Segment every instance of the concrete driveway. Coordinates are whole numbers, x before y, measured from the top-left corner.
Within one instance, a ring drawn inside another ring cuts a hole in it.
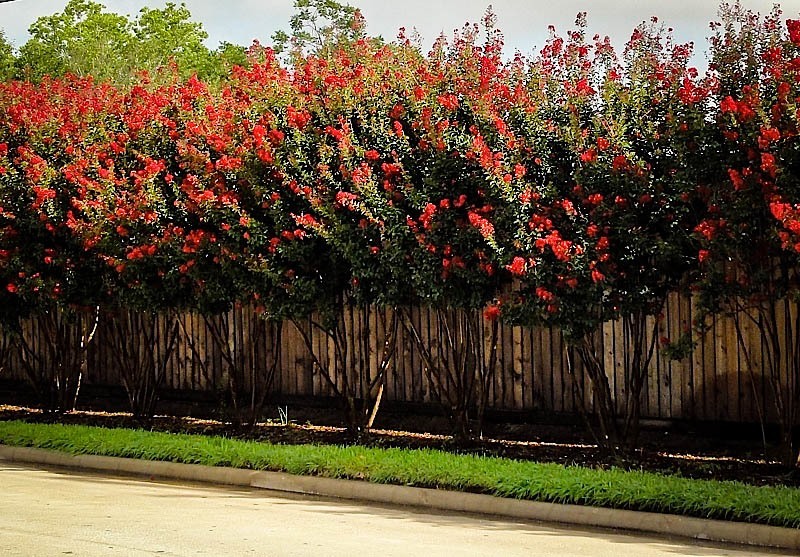
[[[0,463],[0,554],[19,556],[191,555],[336,556],[512,556],[649,557],[790,555],[746,548],[691,544],[686,542],[599,531],[573,529],[455,514],[419,512],[415,509],[361,504],[355,502],[302,497],[277,496],[265,491],[176,484],[42,469],[32,466]]]

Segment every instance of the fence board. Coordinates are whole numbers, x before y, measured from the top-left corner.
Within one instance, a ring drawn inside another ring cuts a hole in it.
[[[697,338],[696,347],[687,358],[671,362],[657,352],[650,366],[642,397],[644,417],[757,422],[763,414],[774,421],[775,413],[765,368],[762,340],[757,324],[746,317],[740,320],[741,347],[733,319],[718,316],[710,320],[708,333]],[[530,329],[501,326],[497,341],[497,361],[494,380],[489,385],[488,401],[490,408],[552,412],[577,412],[572,382],[582,380],[582,363],[574,361],[576,376],[569,374],[561,333],[547,328]],[[167,364],[165,387],[206,391],[225,389],[226,365],[200,314],[184,315],[186,331],[180,330],[175,351]],[[355,308],[345,315],[349,359],[360,372],[349,380],[367,383],[379,368],[392,309]],[[313,364],[312,359],[295,327],[287,322],[283,328],[280,364],[274,380],[274,389],[278,394],[330,396],[331,388]],[[385,397],[390,401],[437,402],[422,358],[410,335],[401,324],[398,330],[396,355],[387,370]],[[231,320],[230,348],[245,370],[271,359],[276,347],[269,345],[272,325],[255,328],[257,316],[248,308],[236,308],[228,315]],[[605,324],[599,337],[599,350],[607,371],[610,385],[618,401],[624,396],[625,361],[633,347],[620,322]],[[109,324],[102,321],[87,356],[86,383],[101,385],[120,385],[120,378],[109,341]],[[692,324],[693,300],[673,293],[667,301],[664,320],[656,331],[659,350],[661,335],[675,342]],[[414,307],[407,312],[423,340],[436,352],[438,315],[435,309]],[[334,370],[334,340],[312,327],[308,319],[298,321],[311,335],[313,351],[323,364]],[[783,301],[775,304],[781,335],[793,334],[798,305]],[[23,322],[22,328],[33,349],[49,358],[41,327],[34,319]],[[26,379],[19,352],[12,354],[3,378]],[[157,336],[163,344],[169,335],[168,316],[158,317]],[[796,379],[789,376],[789,354],[783,353],[781,383],[786,386]],[[490,326],[481,327],[477,341],[483,343],[487,359],[490,351]],[[587,385],[584,403],[592,404],[592,395]],[[197,354],[191,350],[188,337],[194,340]],[[333,378],[341,388],[343,377]],[[750,352],[749,361],[743,348]],[[163,353],[164,345],[156,348]]]
[[[512,376],[513,386],[512,396],[509,407],[512,408],[520,408],[524,406],[523,393],[524,386],[523,383],[523,337],[521,327],[514,327],[512,330],[514,353]]]

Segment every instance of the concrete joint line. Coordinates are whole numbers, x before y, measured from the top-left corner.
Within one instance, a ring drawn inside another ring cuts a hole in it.
[[[465,512],[511,518],[596,527],[620,529],[713,541],[796,550],[800,548],[800,529],[785,528],[756,524],[724,521],[646,512],[539,502],[504,498],[487,495],[405,486],[392,485],[273,472],[90,455],[73,455],[51,450],[0,445],[0,460],[176,480],[250,487],[269,490],[443,510]]]

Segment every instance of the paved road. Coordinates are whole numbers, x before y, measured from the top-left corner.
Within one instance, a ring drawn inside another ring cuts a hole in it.
[[[193,555],[326,556],[483,556],[541,556],[622,557],[731,556],[778,555],[782,554],[711,545],[693,545],[680,541],[624,535],[602,531],[569,529],[455,514],[419,512],[413,509],[370,505],[334,500],[285,496],[259,490],[221,488],[89,475],[0,462],[0,554],[19,556]]]

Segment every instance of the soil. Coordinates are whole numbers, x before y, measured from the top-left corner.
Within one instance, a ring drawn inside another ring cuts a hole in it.
[[[482,438],[473,440],[466,444],[456,444],[451,436],[446,435],[446,423],[435,416],[382,415],[380,428],[361,436],[357,443],[378,447],[432,448],[455,452],[600,468],[616,467],[696,478],[739,481],[755,485],[783,485],[800,487],[800,475],[796,469],[786,467],[759,455],[761,448],[759,441],[727,440],[723,438],[709,438],[686,432],[676,432],[663,429],[647,429],[642,432],[640,449],[625,455],[609,455],[587,440],[583,428],[568,425],[495,423],[488,426]],[[291,408],[292,420],[275,418],[250,427],[217,419],[164,415],[145,420],[137,419],[125,412],[78,410],[63,414],[55,414],[24,406],[0,405],[0,420],[4,420],[91,425],[113,428],[141,428],[157,431],[225,436],[233,438],[285,444],[352,444],[357,441],[344,428],[326,425],[336,419],[334,410],[314,408]]]

